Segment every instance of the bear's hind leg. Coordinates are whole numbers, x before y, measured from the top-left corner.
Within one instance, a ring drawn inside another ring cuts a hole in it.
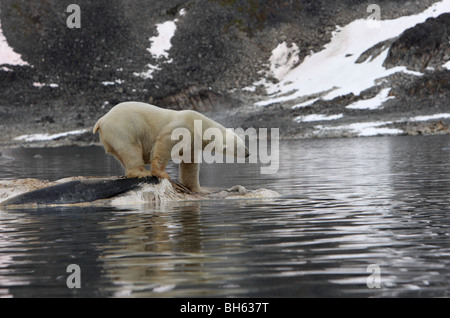
[[[127,135],[127,133],[121,130],[120,127],[106,125],[105,127],[99,127],[99,133],[100,139],[104,147],[106,152],[112,154],[122,165],[126,171],[126,177],[131,178],[142,178],[152,176],[151,172],[145,168],[144,156],[141,148],[134,143]]]
[[[129,147],[128,149],[120,151],[115,150],[111,153],[117,157],[124,167],[126,171],[126,178],[141,178],[153,176],[151,172],[145,168],[145,163],[143,157],[142,151],[137,147]]]
[[[154,146],[151,161],[151,172],[153,176],[163,179],[170,179],[170,176],[164,171],[169,161],[171,156],[172,142],[169,134],[163,134],[162,137],[159,137]]]

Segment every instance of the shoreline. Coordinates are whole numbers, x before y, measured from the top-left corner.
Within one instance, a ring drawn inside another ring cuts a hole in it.
[[[361,138],[387,136],[419,136],[450,135],[450,113],[441,113],[434,116],[420,116],[409,118],[393,119],[392,115],[390,120],[375,119],[369,117],[364,120],[353,118],[345,118],[345,120],[320,120],[301,123],[293,123],[293,125],[297,124],[301,128],[294,130],[290,126],[287,130],[282,127],[257,127],[260,128],[280,128],[280,140],[347,138]],[[15,148],[51,148],[73,146],[78,146],[82,147],[91,146],[102,146],[97,134],[92,134],[92,127],[86,127],[82,129],[67,130],[66,126],[53,125],[50,129],[35,130],[36,127],[25,129],[20,129],[20,134],[9,140],[0,140],[0,148],[8,149]],[[10,126],[12,134],[16,130]],[[229,128],[239,128],[237,127],[225,126]],[[410,120],[415,117],[417,120]],[[6,126],[2,124],[2,129]],[[247,125],[244,129],[249,128]]]

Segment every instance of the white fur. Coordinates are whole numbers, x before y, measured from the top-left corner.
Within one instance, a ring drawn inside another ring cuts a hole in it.
[[[124,102],[115,106],[105,115],[99,119],[95,125],[93,132],[99,132],[100,138],[107,152],[113,154],[122,164],[126,170],[127,177],[139,177],[154,176],[168,179],[169,177],[164,170],[171,156],[171,149],[178,141],[171,139],[172,131],[177,128],[187,128],[194,139],[195,133],[203,138],[203,132],[210,127],[217,128],[223,133],[225,145],[226,135],[233,137],[235,147],[245,146],[244,142],[234,133],[226,130],[222,125],[195,111],[189,110],[176,111],[160,108],[156,106],[139,102]],[[180,164],[180,182],[195,192],[202,192],[199,182],[199,163],[181,163]],[[202,120],[202,131],[194,131],[194,120]],[[202,140],[202,149],[208,144],[210,140]],[[151,171],[145,170],[145,164],[151,164]],[[248,156],[248,149],[245,147],[245,155]],[[226,150],[224,146],[222,150],[225,154]],[[235,157],[238,152],[234,151]]]

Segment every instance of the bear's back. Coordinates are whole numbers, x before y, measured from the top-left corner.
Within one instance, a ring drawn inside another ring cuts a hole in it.
[[[122,124],[125,122],[133,123],[144,122],[150,126],[157,126],[155,128],[165,124],[171,120],[176,116],[176,111],[169,110],[152,105],[140,102],[124,102],[115,106],[104,116],[102,121],[114,121],[119,122]]]
[[[119,135],[124,135],[134,136],[137,138],[144,138],[152,140],[150,136],[154,137],[176,116],[176,111],[163,109],[153,105],[139,102],[124,102],[113,107],[109,112],[99,119],[95,126],[93,131],[95,134],[99,129],[104,137],[107,138]]]
[[[157,107],[157,106],[141,102],[129,101],[131,102],[125,102],[118,104],[112,108],[109,112],[109,113],[116,112],[131,113],[148,114],[154,114],[160,116],[167,113],[172,111],[163,108]]]

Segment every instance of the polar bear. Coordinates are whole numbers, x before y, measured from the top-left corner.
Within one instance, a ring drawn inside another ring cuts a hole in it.
[[[211,119],[195,111],[189,110],[175,111],[140,102],[124,102],[115,106],[105,115],[98,120],[93,129],[93,133],[99,132],[100,139],[107,153],[114,155],[124,167],[128,178],[155,176],[159,178],[170,179],[169,175],[164,171],[166,166],[171,158],[171,150],[178,140],[173,140],[172,133],[176,128],[184,128],[191,133],[191,141],[200,136],[201,140],[201,150],[212,141],[203,139],[203,132],[209,128],[219,129],[223,136],[223,141],[220,145],[226,145],[226,139],[231,137],[234,142],[233,152],[235,157],[242,153],[248,158],[249,153],[243,140],[237,135]],[[199,164],[193,160],[179,163],[179,181],[193,192],[204,192],[199,183]],[[201,131],[194,125],[194,121],[201,121]],[[194,142],[190,142],[193,151],[190,151],[194,160]],[[151,172],[145,168],[146,163],[151,165]],[[226,154],[226,146],[222,146],[222,153]],[[243,147],[244,151],[237,151],[238,147]]]

